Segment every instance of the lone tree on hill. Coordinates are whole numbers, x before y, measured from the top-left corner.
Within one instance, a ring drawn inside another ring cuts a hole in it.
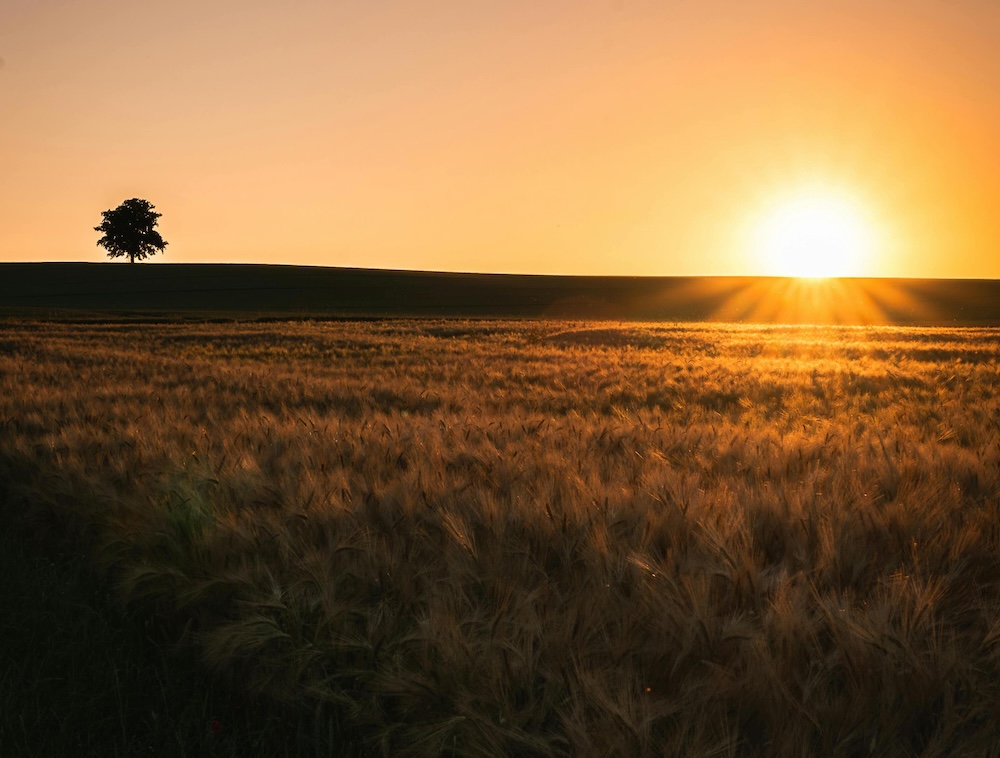
[[[157,224],[157,220],[162,214],[155,212],[152,204],[144,199],[132,198],[124,202],[116,208],[102,212],[103,222],[93,229],[104,234],[96,243],[105,248],[110,259],[128,255],[130,264],[137,259],[142,260],[158,252],[162,252],[168,244],[154,228]]]

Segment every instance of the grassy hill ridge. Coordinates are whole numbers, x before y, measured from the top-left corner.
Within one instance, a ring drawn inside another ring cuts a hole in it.
[[[415,315],[478,317],[575,317],[588,318],[866,324],[879,323],[960,325],[1000,324],[1000,280],[847,279],[812,282],[774,277],[666,277],[529,275],[450,273],[258,264],[214,264],[0,263],[0,314],[132,315],[215,314],[228,316],[269,315],[328,317]]]

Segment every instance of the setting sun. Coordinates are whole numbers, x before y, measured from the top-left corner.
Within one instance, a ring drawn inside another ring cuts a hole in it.
[[[761,214],[754,231],[754,254],[769,274],[807,278],[865,275],[870,268],[870,260],[875,251],[876,235],[874,228],[857,204],[848,197],[830,192],[802,191],[773,204]]]

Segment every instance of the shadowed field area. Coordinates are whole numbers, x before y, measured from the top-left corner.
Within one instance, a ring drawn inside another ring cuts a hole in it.
[[[408,316],[574,318],[767,323],[838,324],[1000,325],[1000,281],[986,280],[838,279],[813,281],[770,277],[649,277],[543,276],[416,272],[363,269],[241,264],[112,264],[46,263],[42,264],[0,264],[0,314],[100,319],[105,316],[170,319],[179,315],[228,318],[241,317],[309,316],[318,318]]]
[[[194,652],[206,670],[237,688],[306,714],[334,714],[364,735],[372,749],[395,755],[986,755],[1000,737],[1000,353],[1000,330],[985,328],[787,327],[538,321],[384,320],[371,322],[186,324],[7,322],[0,327],[0,462],[5,514],[45,540],[84,550],[99,578],[131,613]]]
[[[342,723],[326,714],[302,713],[277,707],[265,698],[254,698],[207,675],[188,650],[167,643],[149,619],[129,617],[116,599],[114,589],[77,555],[66,553],[42,553],[5,514],[0,523],[0,570],[4,579],[0,592],[5,612],[0,619],[0,753],[6,757],[63,756],[102,758],[112,755],[233,758],[260,756],[307,758],[362,755]]]

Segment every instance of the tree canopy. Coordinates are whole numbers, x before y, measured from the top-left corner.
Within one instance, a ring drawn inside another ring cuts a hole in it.
[[[133,198],[125,201],[116,208],[102,212],[103,223],[93,228],[104,235],[97,241],[97,245],[105,248],[110,259],[128,255],[130,263],[134,263],[136,259],[142,260],[158,252],[162,252],[168,244],[155,229],[158,219],[162,214],[155,212],[153,204],[143,199]]]

